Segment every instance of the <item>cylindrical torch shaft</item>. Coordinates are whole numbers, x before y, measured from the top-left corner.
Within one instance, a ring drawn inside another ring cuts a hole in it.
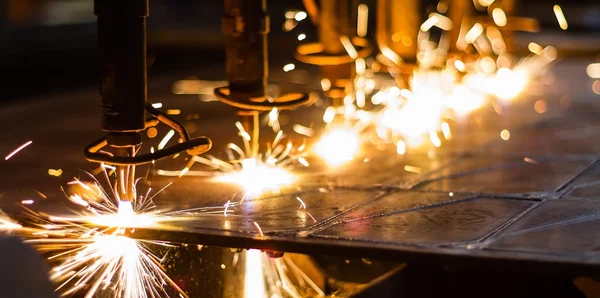
[[[128,132],[139,132],[145,128],[145,107],[147,100],[146,29],[146,18],[149,13],[148,0],[96,0],[94,4],[95,13],[98,18],[98,56],[99,86],[103,111],[102,127],[105,131],[121,133]]]
[[[116,175],[117,173],[117,194],[120,201],[133,201],[136,199],[135,182],[135,165],[129,165],[125,166],[117,166]],[[117,153],[124,156],[131,156],[135,155],[135,147],[130,147],[126,148],[120,148]]]
[[[222,27],[225,38],[226,66],[227,78],[229,82],[230,95],[233,100],[240,101],[250,101],[254,98],[264,98],[267,85],[268,71],[268,60],[267,37],[269,30],[269,18],[266,7],[266,0],[224,0],[224,15],[222,23]]]

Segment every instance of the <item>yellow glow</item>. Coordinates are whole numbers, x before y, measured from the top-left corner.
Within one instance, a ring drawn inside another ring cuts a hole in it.
[[[437,14],[433,14],[435,15],[431,15],[426,21],[421,24],[420,29],[421,31],[426,32],[428,31],[440,21],[440,19]]]
[[[492,12],[492,16],[495,23],[497,25],[500,27],[502,27],[506,26],[507,22],[507,18],[505,12],[500,8],[494,8]]]
[[[589,77],[595,79],[600,79],[600,63],[590,63],[586,68],[586,72]]]
[[[368,24],[368,6],[365,4],[359,4],[358,7],[357,28],[357,35],[361,37],[362,37],[366,36],[367,32]]]
[[[468,43],[473,43],[483,32],[483,26],[479,23],[475,23],[471,29],[467,32],[464,38],[465,42]]]
[[[433,73],[427,74],[423,73],[414,75],[412,82],[413,92],[405,95],[409,99],[402,105],[388,101],[388,106],[381,114],[378,120],[380,125],[398,134],[408,137],[412,143],[420,143],[424,137],[428,135],[430,131],[438,128],[444,104],[444,97],[441,89],[432,86],[438,87],[442,85],[442,77],[438,74]]]
[[[463,85],[460,85],[455,87],[451,94],[447,103],[448,107],[454,110],[460,116],[469,114],[471,112],[477,110],[483,106],[485,102],[485,98],[482,94],[478,94],[474,92],[469,88]]]
[[[358,152],[360,144],[360,137],[354,130],[342,128],[338,128],[330,131],[323,135],[319,141],[315,144],[314,151],[320,157],[330,166],[338,166],[352,160]]]
[[[422,173],[422,169],[418,167],[409,165],[405,165],[404,170],[408,172],[419,174]]]
[[[392,62],[397,65],[400,65],[402,62],[403,61],[401,57],[394,52],[393,50],[386,46],[381,46],[380,50],[382,55],[386,58],[390,60]]]
[[[460,60],[456,60],[454,63],[454,65],[458,71],[464,72],[466,69],[464,62],[463,62]]]
[[[330,123],[334,120],[336,113],[335,108],[331,106],[327,108],[323,116],[323,121],[326,123]]]
[[[295,13],[294,18],[295,20],[299,22],[303,20],[308,16],[306,12],[302,11],[299,11]]]
[[[401,140],[396,143],[396,150],[399,155],[404,155],[406,152],[406,143],[402,140]]]
[[[495,88],[495,95],[504,100],[512,100],[522,92],[526,86],[528,82],[528,77],[524,70],[513,70],[506,68],[500,68],[497,72],[492,84]]]
[[[507,129],[501,131],[500,135],[503,140],[509,140],[510,138],[510,134],[509,130],[505,130]]]
[[[22,227],[21,225],[17,223],[12,220],[6,215],[1,211],[0,212],[0,230],[5,231],[9,231],[19,229],[23,228]]]
[[[568,24],[566,19],[560,6],[558,5],[554,5],[553,10],[555,14],[560,27],[563,30],[567,30],[568,28]]]
[[[441,145],[441,141],[437,134],[438,133],[434,130],[430,130],[429,136],[430,134],[430,139],[432,143],[434,146],[439,148]]]
[[[478,2],[481,6],[486,7],[490,6],[494,1],[495,0],[478,0]]]
[[[62,169],[48,169],[48,174],[51,176],[59,177],[61,176],[63,172]]]
[[[247,158],[242,161],[242,170],[225,174],[216,178],[216,181],[241,185],[244,189],[246,197],[254,197],[258,196],[266,191],[273,190],[277,190],[294,182],[295,178],[291,173],[277,166],[273,163],[264,163],[254,158]]]
[[[534,109],[536,113],[542,114],[546,112],[547,112],[547,105],[546,101],[542,100],[537,100],[534,105]]]
[[[161,141],[158,146],[158,149],[161,150],[166,146],[170,139],[174,136],[175,132],[174,130],[170,130]]]
[[[329,79],[323,78],[321,81],[321,86],[323,91],[328,91],[331,87],[331,81]]]
[[[450,127],[448,123],[447,122],[443,122],[441,126],[442,127],[442,131],[443,135],[446,140],[450,140],[452,137],[452,135]]]
[[[244,290],[244,298],[267,298],[267,293],[264,280],[264,270],[262,260],[262,252],[259,250],[250,249],[246,251],[245,258],[245,267]]]
[[[349,56],[353,59],[357,59],[358,57],[358,53],[356,49],[350,40],[347,36],[342,36],[341,35],[340,40],[342,44]]]
[[[295,65],[292,63],[288,63],[290,64],[286,64],[283,68],[284,72],[288,72],[293,70],[295,69]]]
[[[539,44],[532,42],[531,41],[528,45],[528,48],[531,52],[536,54],[539,55],[542,53],[543,49]]]

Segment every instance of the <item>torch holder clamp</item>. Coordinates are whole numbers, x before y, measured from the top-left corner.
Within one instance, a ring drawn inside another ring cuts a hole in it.
[[[88,161],[121,166],[146,164],[184,151],[193,156],[201,154],[207,151],[211,148],[212,144],[210,138],[204,137],[190,138],[189,134],[185,128],[179,123],[165,114],[154,108],[150,104],[146,104],[146,111],[153,116],[145,121],[145,129],[156,126],[160,123],[165,124],[174,130],[178,133],[183,142],[151,153],[133,156],[119,156],[100,150],[106,146],[117,147],[133,147],[141,144],[141,138],[138,132],[132,132],[112,133],[93,142],[85,148],[85,157]]]

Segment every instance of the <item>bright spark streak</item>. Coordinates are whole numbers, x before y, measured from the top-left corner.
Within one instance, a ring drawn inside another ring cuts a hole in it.
[[[475,23],[471,29],[467,32],[464,38],[465,42],[468,43],[473,43],[483,32],[483,26],[479,23]]]
[[[600,63],[590,63],[586,68],[586,74],[591,78],[596,79],[600,79]]]
[[[0,231],[6,231],[21,230],[23,227],[19,224],[14,221],[10,218],[2,211],[0,209]]]
[[[500,27],[502,27],[506,26],[507,22],[507,18],[505,12],[500,8],[494,8],[492,12],[492,16],[495,23],[497,25]]]
[[[449,124],[447,122],[443,122],[441,126],[442,127],[442,131],[443,135],[446,140],[450,140],[452,137],[452,135]]]
[[[286,64],[283,68],[283,71],[286,72],[287,72],[291,71],[295,69],[295,65],[292,63],[288,63],[290,64]]]
[[[253,223],[256,228],[258,231],[261,237],[265,237],[264,236],[263,232],[259,224],[255,221]]]
[[[28,199],[30,200],[23,200],[22,199],[21,204],[27,205],[30,205],[34,203],[34,200]]]
[[[296,197],[296,198],[301,204],[301,205],[300,209],[304,208],[306,211],[306,207],[307,208],[305,203],[304,202],[300,197]]]
[[[154,103],[153,102],[152,107],[157,109],[162,108],[163,104],[161,103]]]
[[[436,131],[435,130],[431,130],[429,131],[430,139],[431,141],[434,146],[439,148],[440,146],[441,148],[441,141],[438,136]]]
[[[553,10],[555,14],[560,27],[563,30],[567,30],[568,28],[568,24],[566,19],[560,6],[558,5],[554,5],[553,8]]]
[[[262,259],[262,252],[259,250],[251,249],[246,251],[245,258],[245,269],[244,292],[244,298],[262,298],[267,297],[267,293],[265,285],[264,276],[264,271]]]
[[[173,136],[174,136],[175,132],[174,130],[170,130],[161,141],[158,146],[157,148],[160,150],[162,150],[167,144]]]
[[[403,140],[399,140],[396,144],[396,150],[399,155],[403,155],[406,153],[407,147],[406,149],[406,144]]]
[[[67,197],[74,203],[84,208],[84,212],[70,217],[50,215],[44,218],[35,214],[36,222],[50,220],[47,224],[40,224],[41,229],[32,234],[26,242],[32,244],[41,251],[51,253],[50,260],[59,263],[52,269],[51,279],[59,284],[58,290],[64,288],[63,295],[70,295],[86,288],[85,298],[95,297],[108,290],[117,298],[148,298],[168,295],[164,288],[167,284],[174,288],[183,297],[187,297],[166,274],[160,264],[160,259],[152,254],[147,245],[171,246],[163,242],[134,240],[123,235],[128,227],[150,226],[157,227],[159,222],[179,219],[172,216],[160,216],[149,212],[154,206],[148,193],[134,201],[114,201],[99,183],[89,184],[75,180],[68,184],[81,186],[84,191]],[[105,178],[110,182],[108,173]]]
[[[190,169],[188,168],[190,167],[186,167],[180,171],[179,176],[180,177],[182,177],[189,172]]]
[[[293,130],[297,133],[305,136],[310,137],[314,136],[314,131],[312,128],[304,126],[298,124],[294,124],[296,125],[293,125]]]
[[[224,217],[227,217],[228,216],[228,212],[227,214],[229,208],[231,204],[231,200],[228,200],[226,204],[223,206],[225,207],[224,210]]]
[[[295,13],[294,18],[295,20],[299,22],[303,20],[308,16],[306,12],[302,11],[299,11]]]
[[[297,38],[300,42],[301,41],[305,39],[306,38],[306,34],[302,33],[298,35]]]
[[[8,160],[16,154],[20,152],[22,150],[28,146],[32,144],[32,141],[30,140],[19,147],[13,151],[5,157],[5,160]]]
[[[532,158],[526,157],[524,157],[524,161],[528,163],[539,165],[539,162],[538,162]]]
[[[542,53],[543,49],[539,44],[532,42],[531,41],[528,45],[528,49],[533,53],[537,55],[540,55]]]
[[[439,18],[438,15],[432,15],[423,23],[421,24],[420,29],[421,31],[426,32],[428,31],[439,22]]]
[[[419,174],[422,173],[422,169],[418,167],[407,165],[405,165],[404,170],[408,172],[415,173]]]
[[[299,164],[308,167],[308,162],[303,158],[309,153],[303,152],[304,146],[295,148],[291,142],[283,143],[284,135],[283,131],[278,131],[273,141],[267,144],[266,152],[259,152],[257,139],[253,139],[240,122],[235,122],[244,145],[240,146],[232,143],[228,144],[226,149],[227,159],[223,160],[210,156],[210,158],[194,157],[194,161],[214,169],[210,171],[188,171],[186,175],[213,177],[211,181],[240,185],[244,190],[244,198],[255,198],[268,191],[278,192],[281,188],[289,185],[296,181],[296,177],[288,169]],[[171,171],[159,170],[158,175],[172,176],[176,173]]]
[[[48,173],[50,176],[54,176],[57,177],[61,176],[63,172],[62,169],[48,169]]]
[[[362,37],[366,36],[368,28],[368,14],[369,10],[367,5],[365,4],[359,4],[358,7],[357,28],[357,35],[361,37]]]
[[[349,56],[353,59],[357,59],[358,57],[358,53],[356,49],[348,37],[348,36],[344,36],[346,35],[340,37],[340,40],[342,44]]]

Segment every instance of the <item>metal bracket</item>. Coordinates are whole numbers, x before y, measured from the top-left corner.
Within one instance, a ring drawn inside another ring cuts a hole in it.
[[[101,149],[109,145],[107,137],[103,137],[95,141],[86,147],[84,153],[87,160],[92,162],[105,163],[113,165],[120,165],[124,166],[131,165],[139,165],[148,163],[185,151],[191,155],[198,155],[207,151],[211,148],[212,144],[209,138],[205,137],[191,138],[186,130],[181,124],[154,108],[148,103],[145,110],[154,117],[146,120],[146,128],[152,127],[157,125],[163,123],[175,130],[179,135],[183,142],[155,152],[146,154],[128,157],[129,156],[114,156],[107,152],[102,152]]]

